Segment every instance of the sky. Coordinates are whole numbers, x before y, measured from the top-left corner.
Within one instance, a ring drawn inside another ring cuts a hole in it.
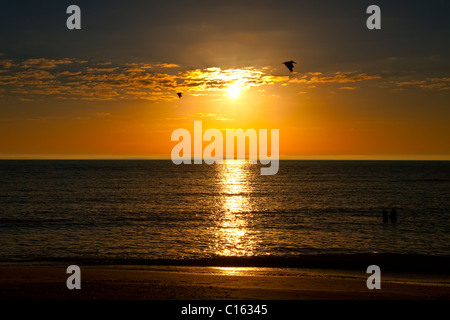
[[[450,18],[450,3],[446,1],[364,1],[360,0],[278,1],[80,1],[2,1],[0,7],[0,158],[19,159],[50,158],[169,158],[175,143],[170,140],[174,129],[185,128],[193,132],[193,121],[202,120],[204,129],[280,129],[280,158],[285,159],[416,159],[450,160]],[[366,7],[376,3],[381,9],[381,30],[368,30]],[[81,8],[81,30],[68,30],[66,8],[74,3]],[[296,61],[293,74],[281,63],[290,60]],[[183,92],[182,99],[178,98],[177,92]]]

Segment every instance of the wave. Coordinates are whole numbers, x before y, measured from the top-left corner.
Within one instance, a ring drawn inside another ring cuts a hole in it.
[[[377,253],[363,253],[359,254],[323,254],[292,256],[220,256],[200,258],[173,259],[97,258],[75,257],[44,257],[21,260],[0,260],[1,264],[20,263],[37,263],[91,265],[131,265],[154,266],[193,266],[216,267],[253,267],[286,268],[332,269],[349,270],[361,270],[365,271],[369,265],[378,265],[382,271],[395,272],[409,272],[443,274],[450,274],[450,256],[436,256],[412,254]]]

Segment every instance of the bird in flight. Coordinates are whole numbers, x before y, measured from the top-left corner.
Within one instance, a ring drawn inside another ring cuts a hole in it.
[[[294,72],[293,71],[294,66],[292,65],[297,63],[295,62],[291,60],[292,61],[287,61],[282,63],[288,68],[290,72]]]
[[[180,92],[177,93],[177,94],[180,99],[182,97],[182,93]]]

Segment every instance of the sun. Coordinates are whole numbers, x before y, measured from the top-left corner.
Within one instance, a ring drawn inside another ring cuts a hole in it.
[[[233,83],[233,84],[229,86],[227,90],[228,94],[231,98],[238,98],[241,92],[241,89],[238,83]]]

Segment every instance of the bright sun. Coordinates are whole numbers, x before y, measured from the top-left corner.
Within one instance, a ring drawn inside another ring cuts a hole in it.
[[[232,98],[236,98],[240,95],[241,91],[241,89],[237,83],[233,83],[232,85],[228,87],[227,92],[228,90],[228,95]]]

